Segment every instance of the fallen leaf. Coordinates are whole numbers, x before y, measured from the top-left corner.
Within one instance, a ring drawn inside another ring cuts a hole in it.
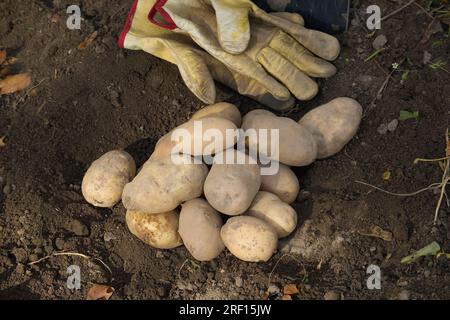
[[[410,112],[410,111],[405,110],[401,110],[399,116],[398,120],[403,121],[410,119],[415,119],[417,120],[419,116],[419,111]]]
[[[292,300],[292,297],[289,295],[283,295],[281,298],[281,300]]]
[[[382,176],[383,180],[387,180],[386,181],[390,179],[391,175],[390,171],[388,170],[384,172]]]
[[[6,136],[2,136],[4,137],[0,137],[0,148],[5,147],[6,147],[6,141],[5,143]]]
[[[299,291],[296,285],[294,284],[286,284],[283,289],[283,294],[286,295],[294,295],[299,293]]]
[[[113,287],[105,285],[97,284],[93,284],[91,288],[89,289],[87,293],[86,300],[97,300],[102,299],[107,300],[111,297],[115,290]]]
[[[79,44],[78,48],[79,50],[83,50],[87,48],[95,39],[97,37],[98,33],[99,32],[95,31],[87,37],[84,41]]]
[[[380,238],[386,241],[392,241],[393,239],[393,235],[390,231],[384,230],[381,227],[377,226],[373,226],[371,230],[372,235],[376,237]]]
[[[438,19],[434,19],[429,25],[424,33],[424,34],[420,42],[418,43],[423,44],[424,44],[427,42],[428,42],[432,35],[437,34],[435,33],[443,32],[443,29],[441,24],[439,20]]]
[[[412,254],[401,259],[401,263],[404,264],[409,264],[416,261],[419,258],[423,256],[433,255],[437,255],[441,250],[440,246],[437,242],[433,241],[433,242]]]
[[[28,87],[31,83],[31,78],[28,73],[24,73],[22,74],[12,75],[8,76],[4,79],[0,80],[0,95],[5,94],[10,94],[24,89]]]
[[[6,50],[0,50],[0,64],[3,64],[5,62],[6,58],[7,54],[6,56]]]
[[[369,233],[358,232],[362,235],[372,237],[376,237],[389,242],[393,240],[393,236],[392,232],[385,230],[384,230],[380,227],[375,225],[375,226],[372,227]]]
[[[50,19],[52,23],[57,23],[61,20],[61,16],[57,15],[59,14],[55,14],[50,18],[52,19]]]

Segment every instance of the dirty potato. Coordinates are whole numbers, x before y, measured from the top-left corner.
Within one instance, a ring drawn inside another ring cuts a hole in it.
[[[120,150],[114,150],[106,153],[92,163],[86,172],[83,178],[81,187],[83,196],[88,203],[98,207],[111,207],[120,201],[124,186],[134,177],[136,170],[136,166],[133,158],[127,152]]]
[[[237,126],[231,121],[225,118],[212,116],[195,120],[191,120],[177,127],[159,139],[151,156],[150,159],[160,159],[175,153],[188,154],[194,156],[211,155],[234,146],[237,140],[236,134]]]
[[[211,206],[220,212],[229,215],[238,215],[244,213],[251,204],[260,187],[261,182],[259,166],[254,160],[244,153],[233,149],[230,149],[225,152],[219,154],[215,156],[213,165],[205,181],[204,188],[204,194]],[[231,160],[231,163],[225,159]]]
[[[329,157],[340,151],[353,137],[357,132],[362,116],[362,106],[355,100],[350,98],[342,97],[333,100],[325,104],[314,109],[303,116],[298,123],[311,132],[317,144],[317,158],[321,159]]]
[[[283,201],[289,204],[295,201],[299,192],[299,182],[297,177],[290,167],[283,164],[279,162],[279,168],[276,174],[272,175],[261,175],[261,186],[260,190],[270,192],[276,195]]]
[[[246,114],[243,119],[242,127],[250,137],[246,140],[249,148],[256,150],[261,154],[270,159],[275,160],[287,165],[294,166],[305,166],[310,164],[316,159],[317,151],[316,142],[311,133],[306,128],[289,118],[283,117],[279,117],[269,111],[257,109]],[[250,133],[252,128],[258,133],[258,139],[251,138]],[[278,132],[279,139],[272,141],[272,136]],[[267,137],[262,139],[261,133],[264,133],[263,129],[267,130]],[[262,149],[262,145],[268,146]],[[275,152],[277,147],[279,152]]]
[[[278,238],[275,229],[267,223],[257,218],[250,216],[240,216],[230,218],[222,228],[221,231],[221,237],[227,249],[236,257],[244,261],[253,262],[268,261],[275,251],[277,247]]]
[[[206,165],[202,163],[196,163],[193,158],[187,155],[181,155],[179,156],[171,156],[158,160],[150,160],[145,163],[140,171],[132,181],[125,186],[122,196],[122,200],[125,207],[129,210],[139,211],[149,213],[157,213],[166,212],[174,209],[183,202],[199,197],[202,193],[204,182],[208,172]]]
[[[182,245],[182,240],[178,233],[179,216],[176,211],[172,211],[155,214],[150,214],[143,212],[128,210],[126,214],[126,223],[131,233],[145,243],[155,248],[162,249],[171,249]]]
[[[210,206],[206,200],[199,198],[182,203],[182,208],[180,213],[179,228],[178,230],[184,244],[187,249],[196,260],[203,261],[209,261],[217,257],[223,250],[225,248],[220,236],[220,230],[222,226],[222,219],[219,213]]]
[[[290,205],[284,202],[277,196],[269,192],[259,191],[247,212],[248,215],[263,220],[274,228],[279,239],[287,236],[296,228],[297,222],[297,213]]]
[[[239,109],[233,104],[225,102],[218,103],[206,106],[194,113],[190,120],[198,120],[207,117],[218,117],[227,119],[234,123],[236,127],[240,127],[242,119]]]

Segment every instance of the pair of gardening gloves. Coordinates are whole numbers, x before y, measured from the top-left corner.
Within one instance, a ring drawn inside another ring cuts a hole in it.
[[[123,31],[119,39],[119,47],[135,50],[143,50],[153,55],[177,65],[180,73],[187,87],[201,100],[207,104],[214,104],[216,97],[215,80],[276,110],[287,110],[294,105],[294,96],[300,100],[310,100],[318,93],[318,85],[312,78],[328,78],[336,73],[336,67],[329,62],[337,58],[341,48],[337,39],[325,33],[305,28],[303,18],[297,14],[284,12],[267,13],[248,0],[136,0],[131,9]]]

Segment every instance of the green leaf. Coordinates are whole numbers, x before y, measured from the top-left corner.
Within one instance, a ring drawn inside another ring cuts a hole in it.
[[[402,84],[404,82],[408,79],[409,71],[410,70],[405,70],[402,74],[401,79]]]
[[[381,48],[375,51],[368,56],[364,61],[365,62],[367,62],[373,59],[378,56],[381,52],[385,51],[387,49],[384,47],[382,48]]]
[[[410,112],[410,111],[405,110],[401,110],[399,116],[398,120],[403,121],[410,119],[415,119],[417,120],[419,116],[419,111]]]
[[[404,264],[409,264],[416,261],[419,258],[424,256],[433,255],[437,255],[441,250],[440,246],[437,242],[433,241],[433,242],[429,244],[421,249],[406,257],[402,258],[401,263]]]

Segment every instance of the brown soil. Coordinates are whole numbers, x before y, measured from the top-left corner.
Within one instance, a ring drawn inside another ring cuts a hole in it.
[[[295,206],[303,223],[286,246],[267,263],[252,264],[239,261],[226,252],[213,262],[203,263],[195,262],[184,248],[167,251],[153,250],[131,235],[124,223],[124,209],[120,203],[111,209],[97,209],[86,203],[80,192],[81,179],[90,163],[108,150],[125,147],[140,165],[148,156],[158,138],[172,128],[188,119],[190,114],[203,105],[185,88],[176,67],[144,53],[117,49],[116,40],[132,1],[85,0],[82,5],[84,19],[81,31],[67,30],[65,9],[74,1],[57,0],[14,1],[5,0],[0,3],[0,45],[19,58],[22,69],[30,72],[37,87],[26,96],[24,92],[0,97],[0,136],[7,135],[7,145],[0,150],[0,299],[83,299],[90,282],[111,284],[116,290],[113,299],[176,299],[263,298],[272,268],[279,262],[271,277],[272,284],[281,287],[289,283],[299,284],[301,299],[322,299],[325,293],[332,290],[345,299],[411,299],[450,298],[450,266],[447,258],[425,257],[410,265],[399,264],[401,258],[435,240],[450,252],[450,210],[443,204],[437,225],[433,227],[433,217],[438,195],[431,191],[407,198],[390,196],[357,184],[354,180],[362,180],[396,192],[409,192],[439,181],[442,172],[436,164],[412,164],[416,157],[436,158],[445,155],[444,132],[449,125],[450,74],[444,70],[431,68],[423,63],[424,51],[430,53],[433,61],[439,58],[450,62],[450,40],[440,31],[424,44],[419,43],[431,19],[413,5],[384,22],[380,31],[373,37],[354,19],[349,32],[340,36],[344,51],[337,61],[338,75],[321,83],[321,93],[314,101],[298,105],[298,110],[288,115],[294,119],[314,107],[339,96],[349,96],[357,99],[367,112],[357,136],[337,155],[297,171],[304,192]],[[71,256],[54,257],[29,267],[29,262],[62,249],[101,258],[112,269],[112,277],[98,262]],[[395,72],[374,108],[368,110],[393,63],[407,59],[400,68],[410,70],[408,78],[401,83],[402,71]],[[419,119],[400,122],[395,131],[380,134],[376,128],[397,118],[400,110],[420,111]],[[244,113],[259,105],[219,86],[219,99],[236,103]],[[382,290],[368,290],[366,269],[369,264],[380,265],[382,273]],[[81,266],[82,290],[66,289],[67,267],[73,264]],[[387,50],[371,61],[363,61],[373,51],[372,42],[377,34],[384,34],[388,39]],[[375,225],[392,232],[395,240],[391,242],[361,235]],[[375,2],[387,13],[392,11],[399,5],[391,1],[361,1],[355,9],[363,18],[366,6]],[[78,50],[76,46],[96,29],[100,35],[86,50]],[[388,170],[392,173],[389,181],[382,180],[382,174]],[[287,248],[292,248],[292,255],[282,256]],[[55,13],[62,18],[57,22],[51,22]]]

